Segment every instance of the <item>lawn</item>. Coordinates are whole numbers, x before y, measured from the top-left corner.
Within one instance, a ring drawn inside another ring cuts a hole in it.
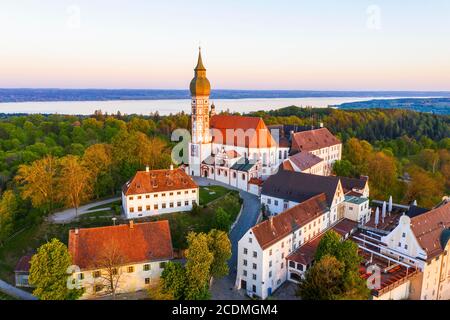
[[[0,278],[12,284],[14,283],[14,275],[13,270],[19,259],[24,255],[35,253],[37,248],[53,238],[59,239],[67,245],[68,241],[68,233],[70,229],[81,228],[89,228],[113,225],[112,217],[116,215],[113,209],[107,211],[95,212],[80,216],[78,221],[62,225],[45,222],[32,225],[25,228],[2,246],[0,246]],[[187,245],[186,240],[186,236],[190,231],[201,232],[209,232],[214,226],[215,221],[214,219],[216,210],[221,207],[230,214],[232,221],[234,221],[239,213],[242,201],[237,191],[231,191],[222,187],[213,186],[205,188],[201,188],[200,193],[202,206],[199,207],[196,214],[189,212],[183,212],[168,214],[157,217],[142,219],[138,221],[146,221],[169,220],[174,248],[181,249],[185,249]],[[123,224],[129,222],[117,216],[116,224]],[[110,206],[115,203],[107,205]]]
[[[199,198],[200,196],[200,205],[202,206],[207,204],[223,196],[231,191],[221,186],[208,186],[206,187],[200,187],[200,193]]]
[[[17,299],[2,292],[0,292],[0,301],[5,300],[17,300]]]
[[[241,200],[237,191],[227,191],[230,192],[220,199],[206,207],[199,207],[198,213],[182,212],[172,213],[150,218],[143,219],[143,221],[150,221],[169,220],[173,245],[174,248],[179,249],[184,249],[187,247],[186,236],[190,231],[199,232],[208,232],[214,228],[214,219],[216,210],[221,207],[230,214],[232,221],[235,221],[240,211],[241,205]]]
[[[117,200],[117,201],[105,204],[104,204],[90,208],[89,209],[88,211],[91,211],[99,209],[108,208],[112,208],[116,206],[120,206],[122,205],[122,201],[121,200]]]

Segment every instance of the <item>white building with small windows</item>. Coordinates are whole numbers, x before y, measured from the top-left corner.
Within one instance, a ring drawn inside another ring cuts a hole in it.
[[[292,133],[292,146],[291,153],[306,152],[323,159],[322,173],[329,176],[332,172],[332,167],[337,160],[341,160],[342,156],[342,142],[336,137],[326,128],[320,128],[318,129]]]
[[[167,220],[161,221],[135,224],[131,220],[129,225],[124,225],[94,228],[70,230],[68,247],[73,263],[77,267],[72,276],[76,282],[73,284],[79,284],[85,291],[81,299],[89,299],[111,294],[111,287],[115,286],[117,294],[134,292],[147,289],[157,284],[166,263],[173,259],[173,250],[169,222]]]
[[[122,193],[122,203],[124,214],[128,219],[132,219],[152,216],[175,212],[191,211],[194,205],[199,203],[199,187],[185,171],[181,169],[175,169],[171,166],[169,170],[149,170],[137,172],[135,176],[123,186]]]
[[[278,134],[268,129],[262,118],[232,115],[216,114],[214,103],[210,105],[210,98],[211,86],[206,74],[206,69],[203,64],[201,53],[199,53],[197,65],[195,69],[195,75],[190,84],[191,100],[191,128],[192,138],[189,144],[189,158],[186,170],[190,175],[204,177],[209,179],[216,180],[245,191],[252,192],[257,190],[251,182],[257,179],[262,179],[275,173],[282,162],[288,158],[289,145],[280,139]]]
[[[274,216],[250,229],[238,242],[238,254],[236,288],[245,290],[250,294],[265,299],[281,286],[286,280],[297,282],[313,262],[308,259],[297,260],[291,257],[307,244],[321,236],[327,230],[331,228],[338,228],[341,223],[349,224],[353,227],[357,224],[344,218],[338,221],[333,220],[327,201],[326,193],[321,193],[289,209],[278,215]]]

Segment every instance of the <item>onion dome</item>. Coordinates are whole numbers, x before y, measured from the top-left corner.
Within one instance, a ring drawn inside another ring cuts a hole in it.
[[[201,53],[201,49],[199,47],[199,52],[198,61],[197,65],[195,69],[195,75],[190,84],[190,88],[191,96],[209,96],[210,94],[211,88],[209,80],[206,77],[206,69],[203,64],[202,59]]]

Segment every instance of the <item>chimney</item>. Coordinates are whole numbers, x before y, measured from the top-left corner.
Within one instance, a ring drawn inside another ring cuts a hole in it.
[[[148,164],[146,167],[146,172],[149,172],[150,170]]]
[[[325,127],[324,126],[323,122],[320,122],[319,127],[321,128]]]
[[[75,230],[75,235],[78,235],[79,234],[79,230],[77,227]]]
[[[273,215],[270,215],[269,218],[270,226],[272,230],[273,228]]]
[[[133,229],[134,227],[134,222],[135,221],[131,220],[130,219],[129,224],[130,229]]]
[[[173,171],[174,169],[174,167],[172,163],[170,166],[170,171]]]

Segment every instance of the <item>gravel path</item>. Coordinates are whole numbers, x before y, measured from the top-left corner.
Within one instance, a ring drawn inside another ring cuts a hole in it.
[[[76,213],[76,209],[72,208],[57,212],[48,217],[48,220],[53,223],[60,224],[71,222],[79,216],[86,214],[91,213],[110,210],[110,208],[102,208],[90,211],[88,210],[91,208],[106,204],[115,202],[121,199],[120,197],[112,198],[111,199],[103,200],[87,204],[79,207],[78,209],[78,213]]]
[[[24,300],[37,300],[37,298],[31,294],[25,291],[15,287],[9,284],[2,280],[0,280],[0,291],[1,291],[13,297]]]

